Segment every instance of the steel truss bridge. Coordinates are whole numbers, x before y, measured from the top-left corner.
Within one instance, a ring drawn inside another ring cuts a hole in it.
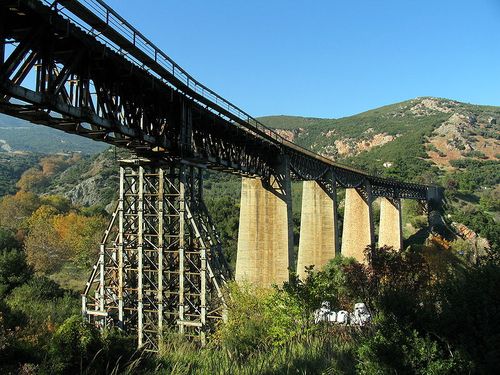
[[[224,294],[221,287],[230,276],[220,252],[220,242],[202,200],[201,170],[210,169],[268,181],[272,177],[280,174],[282,163],[286,161],[291,178],[298,180],[312,180],[336,186],[365,190],[368,185],[373,197],[399,198],[426,200],[434,193],[430,187],[371,176],[359,170],[344,166],[289,142],[248,114],[196,80],[101,0],[0,0],[0,112],[32,122],[132,150],[138,159],[122,163],[119,203],[103,239],[99,258],[85,291],[83,309],[101,326],[113,324],[138,332],[139,344],[156,351],[164,324],[179,326],[182,332],[204,339],[204,333],[223,316]]]

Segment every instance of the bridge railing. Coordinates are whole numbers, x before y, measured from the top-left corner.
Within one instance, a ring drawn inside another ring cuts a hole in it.
[[[222,97],[195,79],[154,44],[102,0],[41,0],[104,44],[167,84],[195,100],[207,109],[228,120],[237,126],[244,127],[246,131],[258,136],[263,137],[277,144],[287,147],[327,165],[371,178],[366,173],[353,167],[341,164],[308,150],[289,141],[238,107]],[[154,64],[149,64],[145,59],[128,50],[108,36],[110,28],[121,38],[125,39],[130,45],[146,56]],[[91,13],[92,17],[97,17],[100,21],[100,27],[96,27],[88,17],[81,17],[75,10],[78,4]],[[158,70],[153,67],[157,63],[162,69],[170,74],[180,85],[172,83],[169,78],[158,73]],[[423,186],[415,184],[406,184],[412,185],[416,188]],[[191,96],[189,91],[195,94],[198,98]],[[103,31],[102,24],[109,28]],[[180,86],[185,86],[184,90]],[[389,183],[389,179],[384,179]]]
[[[130,43],[148,56],[179,81],[194,92],[206,100],[202,103],[210,108],[210,102],[217,106],[211,109],[218,113],[217,107],[220,107],[262,134],[280,143],[284,143],[285,139],[275,132],[261,123],[244,111],[219,95],[195,79],[160,49],[155,45],[102,0],[69,0],[82,4],[109,27],[117,32]],[[102,42],[111,47],[115,50],[142,67],[149,70],[142,61],[135,59],[134,56],[123,51],[121,47],[99,33],[95,31],[92,25],[85,24],[85,20],[75,18],[73,13],[64,8],[66,1],[59,1],[44,0],[42,1],[56,9]],[[154,75],[172,85],[169,81],[157,74]]]

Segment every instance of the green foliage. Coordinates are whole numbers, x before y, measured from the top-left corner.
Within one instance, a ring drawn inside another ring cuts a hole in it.
[[[210,189],[209,195],[206,200],[207,207],[214,223],[216,223],[217,231],[220,237],[225,256],[229,264],[231,264],[234,268],[236,261],[237,238],[239,219],[239,204],[238,199],[228,195],[219,195],[213,194]],[[212,183],[210,180],[208,183]]]
[[[464,192],[473,192],[482,188],[483,187],[494,187],[500,184],[500,162],[491,160],[459,159],[450,161],[450,164],[454,167],[459,169],[459,171],[452,173],[449,178],[454,180],[458,190]]]
[[[358,373],[369,375],[395,373],[428,375],[429,374],[457,374],[466,373],[471,370],[471,364],[462,357],[461,353],[457,352],[447,353],[445,347],[429,336],[423,336],[409,326],[402,326],[390,318],[380,317],[375,324],[375,332],[371,335],[367,335],[357,349],[358,361],[356,368]]]
[[[305,317],[303,308],[296,299],[289,294],[279,289],[268,290],[254,288],[248,285],[238,285],[234,284],[231,289],[231,298],[228,309],[228,322],[219,328],[217,339],[224,348],[242,358],[258,348],[264,350],[283,345],[287,342],[307,332],[307,321]]]
[[[488,157],[482,152],[477,150],[474,150],[464,153],[465,158],[466,157],[473,158],[477,158],[484,159]]]
[[[489,240],[490,244],[493,249],[499,249],[500,243],[500,226],[495,221],[493,217],[487,213],[474,207],[469,207],[468,211],[461,210],[455,211],[452,215],[453,220],[462,223],[483,237]]]
[[[353,348],[356,343],[356,336],[345,332],[332,330],[325,331],[320,335],[305,334],[301,339],[290,340],[285,344],[272,350],[256,348],[247,356],[242,358],[235,358],[231,352],[212,347],[201,349],[181,338],[169,336],[158,356],[158,365],[154,367],[157,373],[182,374],[188,375],[195,374],[239,374],[246,375],[269,374],[290,374],[294,373],[307,374],[354,374],[354,365]]]
[[[81,373],[95,357],[103,345],[99,334],[96,328],[92,325],[84,321],[81,316],[76,315],[67,319],[57,330],[52,338],[49,351],[50,363],[46,364],[51,374],[72,374]]]
[[[500,262],[484,260],[478,265],[467,268],[461,272],[454,272],[446,279],[441,282],[436,289],[436,297],[439,302],[439,306],[434,323],[429,330],[445,340],[448,345],[461,349],[475,365],[477,373],[491,374],[497,371],[500,366],[500,327],[498,323],[500,318],[500,288]]]
[[[24,172],[33,166],[38,162],[39,154],[12,154],[0,152],[0,197],[9,194],[14,194],[16,191],[16,183]]]
[[[0,250],[13,249],[19,249],[21,248],[21,244],[19,240],[17,239],[12,231],[5,228],[0,227]]]
[[[30,337],[41,345],[46,343],[53,329],[59,325],[68,317],[78,312],[79,308],[79,302],[77,297],[61,289],[58,284],[45,277],[36,276],[26,283],[12,290],[12,291],[6,299],[7,304],[11,309],[25,318],[26,325],[22,333],[26,337]]]
[[[47,196],[43,196],[41,197],[41,201],[42,205],[46,205],[50,206],[54,208],[59,212],[61,213],[65,213],[69,212],[72,207],[71,202],[70,200],[62,196],[54,195],[49,195]]]
[[[33,271],[26,261],[26,256],[23,251],[16,249],[9,250],[5,249],[0,251],[0,298],[4,298],[11,290],[27,281],[32,277]]]
[[[351,309],[354,300],[362,298],[363,294],[361,291],[354,289],[351,283],[350,276],[355,274],[364,279],[360,283],[365,279],[361,266],[352,259],[338,256],[334,258],[319,271],[313,269],[309,269],[308,276],[305,281],[301,281],[297,276],[292,277],[290,282],[284,284],[284,290],[290,294],[295,296],[306,309],[311,312],[320,306],[323,301],[328,301],[331,306],[335,306],[339,309]],[[346,272],[348,268],[350,273]]]
[[[480,196],[480,200],[479,205],[481,209],[485,211],[496,212],[500,212],[500,186],[496,188],[485,192]]]

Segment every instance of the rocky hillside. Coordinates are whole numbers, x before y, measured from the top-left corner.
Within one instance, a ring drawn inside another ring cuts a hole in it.
[[[467,104],[445,99],[429,98],[419,98],[379,108],[341,119],[325,119],[282,116],[272,116],[260,118],[264,123],[274,128],[287,139],[335,160],[353,164],[372,173],[409,180],[443,183],[443,176],[454,171],[466,171],[472,167],[477,174],[488,177],[470,182],[493,187],[499,183],[498,167],[500,154],[500,108]],[[116,159],[120,158],[122,151],[110,149],[93,156],[83,156],[69,168],[62,168],[44,180],[43,186],[38,186],[38,191],[53,194],[63,194],[76,203],[86,205],[108,205],[116,191],[117,168]],[[1,153],[9,160],[16,157],[12,150],[6,150],[5,142],[0,144],[7,152]],[[11,176],[18,177],[22,170],[18,168]],[[31,159],[26,169],[37,163]],[[11,188],[4,187],[4,191],[12,191],[13,181]],[[16,123],[17,128],[22,128],[22,124]]]
[[[264,117],[260,119],[267,125],[276,129],[285,138],[333,159],[351,162],[360,166],[383,173],[383,168],[395,168],[397,162],[403,160],[407,161],[412,160],[420,166],[420,172],[426,169],[426,163],[421,162],[427,160],[429,164],[442,169],[451,170],[455,168],[450,161],[467,158],[496,161],[500,158],[500,107],[473,105],[445,99],[425,97],[411,100],[375,109],[356,115],[339,119],[321,119],[279,116]]]

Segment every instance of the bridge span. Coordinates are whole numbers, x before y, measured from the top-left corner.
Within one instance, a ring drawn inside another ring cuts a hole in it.
[[[415,199],[430,203],[440,201],[440,192],[437,188],[373,176],[354,168],[342,165],[290,142],[196,80],[101,0],[0,0],[0,112],[39,124],[132,150],[137,158],[121,162],[119,201],[101,245],[99,256],[83,295],[82,311],[99,326],[116,325],[138,335],[138,345],[156,351],[164,329],[172,326],[203,341],[215,322],[224,317],[225,295],[223,285],[232,276],[225,262],[215,227],[203,202],[202,189],[202,170],[211,169],[242,176],[242,188],[237,260],[235,278],[261,286],[286,281],[294,264],[291,207],[291,180],[304,181],[300,240],[296,272],[303,277],[307,265],[320,267],[338,253],[364,261],[363,249],[375,241],[372,201],[381,198],[379,245],[402,246],[401,199]],[[341,244],[338,237],[337,191],[346,188],[344,223]]]

